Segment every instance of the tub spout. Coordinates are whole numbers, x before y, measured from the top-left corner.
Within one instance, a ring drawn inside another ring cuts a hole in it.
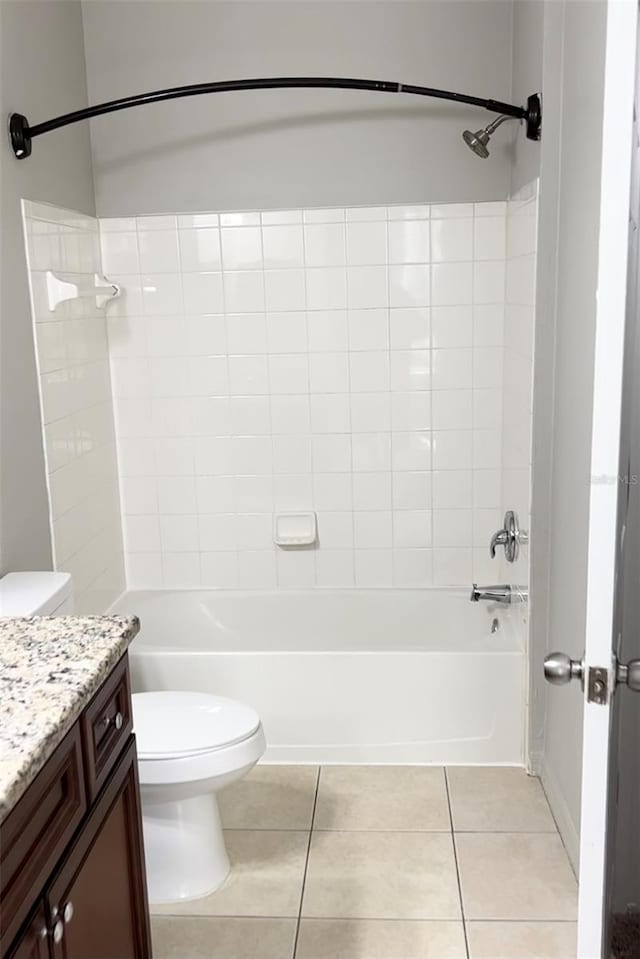
[[[474,583],[471,591],[470,598],[471,602],[477,602],[484,600],[491,602],[503,604],[511,604],[514,600],[514,592],[510,585],[492,585],[484,587],[479,587]]]

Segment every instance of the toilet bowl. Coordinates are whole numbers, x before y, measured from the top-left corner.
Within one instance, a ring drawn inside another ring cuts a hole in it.
[[[136,734],[149,902],[158,903],[203,897],[216,890],[225,880],[230,870],[216,798],[217,791],[241,779],[258,761],[267,747],[259,715],[249,706],[222,697],[192,692],[160,691],[133,694],[134,730]]]

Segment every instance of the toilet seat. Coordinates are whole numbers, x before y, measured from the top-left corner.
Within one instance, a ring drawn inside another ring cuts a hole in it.
[[[133,694],[133,717],[140,761],[166,762],[201,756],[234,746],[251,738],[261,726],[259,716],[252,708],[236,701],[213,695],[194,692],[166,691]]]

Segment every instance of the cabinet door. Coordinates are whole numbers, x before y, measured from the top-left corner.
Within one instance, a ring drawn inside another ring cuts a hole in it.
[[[130,743],[107,783],[87,823],[49,889],[46,896],[51,928],[54,959],[150,959],[151,953],[135,745],[135,739],[131,737]]]
[[[42,902],[36,909],[24,930],[15,942],[6,959],[49,959],[49,939],[44,908]]]

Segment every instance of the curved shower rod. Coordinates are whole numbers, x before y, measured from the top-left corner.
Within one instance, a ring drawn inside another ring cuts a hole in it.
[[[24,115],[12,112],[9,122],[9,129],[12,149],[17,158],[24,159],[31,154],[33,138],[43,134],[86,119],[150,103],[198,95],[246,90],[282,88],[331,88],[364,90],[387,93],[403,93],[452,101],[477,106],[510,118],[526,120],[526,137],[535,140],[540,139],[541,117],[541,102],[538,94],[529,96],[525,107],[498,101],[434,88],[388,81],[344,78],[298,77],[280,77],[208,82],[164,89],[109,101],[59,116],[32,126]]]

